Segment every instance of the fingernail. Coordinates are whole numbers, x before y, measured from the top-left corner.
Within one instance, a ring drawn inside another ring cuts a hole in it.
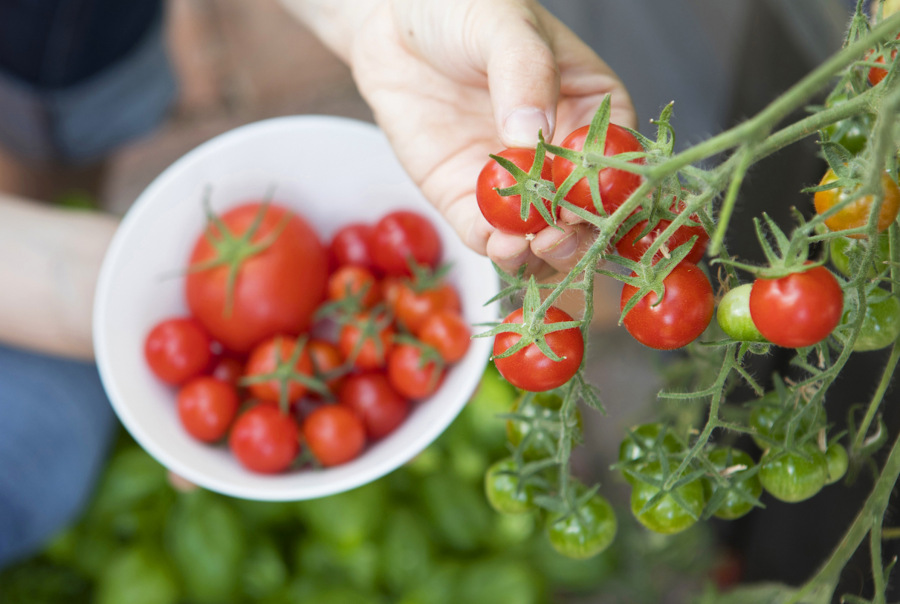
[[[503,124],[504,143],[510,146],[521,146],[528,147],[537,144],[539,131],[548,136],[550,125],[547,115],[542,111],[534,107],[520,107],[508,114]]]
[[[557,260],[562,260],[568,258],[575,253],[578,241],[576,233],[572,231],[553,245],[540,251],[540,256],[547,257]]]

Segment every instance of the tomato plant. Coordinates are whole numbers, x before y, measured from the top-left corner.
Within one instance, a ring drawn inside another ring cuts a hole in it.
[[[655,292],[649,292],[628,311],[623,320],[625,327],[634,338],[649,347],[664,350],[681,348],[699,337],[710,323],[715,309],[715,303],[712,288],[705,274],[694,264],[682,263],[676,266],[663,281],[664,292],[660,300]],[[635,285],[625,284],[622,291],[620,305],[623,310],[639,290]]]
[[[273,203],[244,203],[230,209],[219,216],[212,216],[206,229],[198,238],[191,253],[185,283],[185,294],[191,314],[199,320],[213,337],[232,352],[245,353],[262,340],[277,334],[300,334],[311,326],[314,312],[324,297],[327,278],[327,253],[315,230],[299,215]]]
[[[797,348],[813,345],[827,337],[839,323],[843,309],[843,292],[839,283],[826,268],[819,266],[777,278],[758,278],[753,282],[749,298],[749,308],[752,321],[766,339],[779,346]]]

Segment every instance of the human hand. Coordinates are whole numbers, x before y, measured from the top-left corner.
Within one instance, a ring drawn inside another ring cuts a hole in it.
[[[510,146],[534,147],[540,129],[548,142],[561,138],[578,127],[588,123],[605,95],[611,94],[611,121],[635,128],[635,113],[624,85],[607,65],[573,33],[537,3],[529,0],[470,0],[450,2],[443,0],[389,0],[379,3],[357,30],[348,54],[356,83],[409,175],[446,218],[469,247],[491,258],[501,269],[513,273],[523,264],[540,279],[552,278],[555,272],[568,272],[594,239],[594,229],[564,209],[560,222],[561,230],[547,227],[531,238],[499,232],[482,217],[475,199],[476,180],[489,155]]]

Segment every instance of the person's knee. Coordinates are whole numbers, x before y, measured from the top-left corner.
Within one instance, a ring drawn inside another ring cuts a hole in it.
[[[0,566],[32,553],[60,530],[75,519],[89,498],[104,462],[116,422],[110,406],[104,394],[95,368],[88,364],[62,360],[0,347]]]

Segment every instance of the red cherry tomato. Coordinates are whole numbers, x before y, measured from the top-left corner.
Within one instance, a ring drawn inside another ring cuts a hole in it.
[[[195,438],[204,442],[214,442],[224,437],[237,413],[240,401],[236,387],[232,384],[209,376],[201,376],[191,380],[181,387],[176,398],[179,418],[186,431]]]
[[[429,317],[441,310],[461,312],[461,304],[458,292],[451,284],[444,282],[438,285],[418,292],[410,283],[398,284],[391,307],[398,322],[413,334],[418,334],[422,326]]]
[[[359,456],[366,443],[365,427],[361,418],[351,408],[341,405],[325,404],[312,411],[302,423],[302,433],[305,442],[317,460],[324,466],[329,467],[347,462]]]
[[[350,375],[339,389],[339,403],[348,406],[363,420],[368,438],[377,440],[394,431],[408,416],[410,409],[410,401],[401,395],[393,388],[385,375],[379,371]]]
[[[599,171],[599,189],[603,209],[609,214],[619,207],[641,183],[641,177],[635,173],[609,168],[605,168]],[[607,130],[604,151],[605,157],[627,152],[638,152],[643,151],[641,144],[630,132],[615,124],[610,123]],[[587,179],[582,177],[566,194],[565,199],[573,204],[596,214]],[[553,160],[552,171],[553,182],[558,189],[575,168],[573,163],[557,155]],[[560,146],[579,151],[583,149],[589,126],[583,126],[570,133],[563,141]],[[635,159],[633,163],[643,163],[642,159]]]
[[[533,343],[506,357],[497,357],[521,340],[519,333],[503,332],[496,335],[493,348],[495,366],[507,381],[520,389],[537,392],[549,390],[561,386],[574,376],[581,364],[584,351],[584,341],[580,331],[577,327],[547,333],[545,340],[549,347],[561,360],[557,361],[550,359]],[[547,311],[545,318],[547,324],[572,321],[572,317],[562,309],[552,306]],[[523,310],[519,308],[511,313],[504,319],[504,323],[523,323]]]
[[[213,377],[231,384],[237,387],[239,384],[239,380],[244,376],[244,365],[243,361],[236,357],[225,355],[220,355],[215,360],[209,374]]]
[[[388,357],[387,370],[388,379],[396,391],[407,398],[415,400],[421,400],[430,396],[438,389],[442,382],[445,371],[444,366],[424,357],[422,347],[408,344],[400,344],[393,347]]]
[[[190,257],[190,269],[186,278],[186,295],[189,308],[214,338],[230,351],[245,353],[262,340],[280,333],[296,335],[307,330],[312,322],[314,312],[324,297],[327,277],[327,254],[314,229],[300,216],[274,204],[246,203],[230,209],[219,217],[219,222],[211,223],[197,241]],[[214,264],[218,260],[240,249],[246,252],[251,245],[259,245],[261,249],[238,261],[236,275],[228,263]],[[258,225],[247,243],[239,241],[254,225]],[[223,241],[228,241],[229,252],[222,252]],[[229,236],[221,232],[219,225],[223,225]]]
[[[344,358],[336,344],[326,340],[310,339],[307,345],[313,368],[313,374],[326,385],[329,390],[333,393],[338,391],[343,381],[345,372],[343,368]]]
[[[207,370],[212,359],[212,340],[200,323],[190,317],[176,317],[163,320],[152,328],[145,339],[144,346],[145,360],[155,376],[167,384],[179,385]]]
[[[647,229],[648,221],[644,220],[638,223],[623,236],[616,244],[616,250],[622,256],[638,263],[645,252],[655,243],[657,238],[670,226],[671,220],[660,220],[655,227],[638,239],[639,235]],[[652,261],[654,263],[665,257],[664,250],[668,253],[686,243],[694,236],[698,237],[684,261],[695,264],[702,260],[710,237],[701,226],[681,225],[676,230],[654,255]]]
[[[352,297],[357,299],[362,310],[370,308],[380,301],[381,293],[378,282],[374,274],[368,269],[360,266],[346,265],[340,267],[329,276],[327,287],[329,300],[337,301]]]
[[[827,337],[840,322],[843,309],[843,294],[840,284],[826,268],[818,266],[808,270],[794,273],[775,279],[758,278],[753,283],[749,300],[750,315],[753,322],[765,338],[776,345],[789,348],[798,348],[813,345]]]
[[[521,219],[521,196],[517,195],[501,196],[497,190],[507,188],[516,184],[516,178],[492,158],[484,166],[478,177],[476,187],[476,199],[482,214],[488,222],[502,232],[520,234],[536,233],[547,226],[545,219],[534,207],[529,207],[526,220]],[[495,154],[511,161],[526,172],[530,170],[537,154],[534,149],[516,148],[509,148]],[[545,156],[541,172],[541,178],[548,181],[552,179],[551,160]],[[544,203],[549,215],[551,202],[545,199]]]
[[[418,333],[419,339],[424,343],[434,348],[446,363],[455,363],[464,357],[469,347],[471,338],[469,325],[458,311],[442,309],[427,317]]]
[[[649,347],[662,350],[668,350],[683,347],[701,335],[711,321],[715,306],[714,294],[709,280],[695,264],[683,262],[675,267],[663,282],[665,291],[662,300],[658,301],[656,293],[649,292],[624,316],[624,324],[627,330],[636,340]],[[623,311],[627,303],[637,293],[638,288],[625,283],[621,294],[620,307]]]
[[[373,229],[370,224],[355,222],[343,226],[334,233],[329,246],[330,255],[336,267],[350,265],[359,266],[370,269],[374,269],[370,245]]]
[[[374,224],[371,240],[371,250],[374,266],[387,275],[411,275],[410,261],[433,269],[437,267],[441,259],[442,249],[441,239],[433,224],[424,216],[416,212],[405,210],[399,210],[387,214]]]
[[[293,375],[311,377],[314,373],[306,342],[300,342],[297,338],[279,335],[263,341],[254,348],[249,357],[245,369],[245,382],[252,396],[262,401],[279,402],[284,396],[288,402],[296,401],[308,392],[306,384],[290,375],[278,375],[278,372],[289,368]],[[265,376],[272,376],[264,381],[254,380]]]
[[[229,447],[240,463],[249,470],[260,473],[271,474],[282,472],[289,468],[300,452],[300,431],[297,422],[292,415],[281,412],[277,406],[271,403],[259,403],[237,417],[229,437]]]
[[[395,329],[385,315],[381,314],[359,313],[354,320],[345,324],[340,330],[338,342],[338,347],[342,355],[356,368],[366,370],[377,369],[385,366],[388,354],[393,344]]]

